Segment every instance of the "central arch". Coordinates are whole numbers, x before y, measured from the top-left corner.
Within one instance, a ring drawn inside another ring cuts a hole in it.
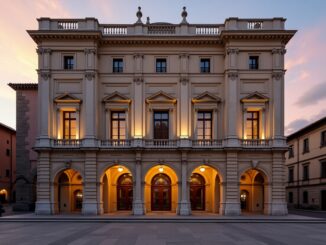
[[[203,211],[205,210],[205,180],[202,175],[201,175],[197,173],[193,173],[191,176],[190,183],[190,198],[191,208],[192,210]]]
[[[148,170],[145,176],[144,196],[145,206],[145,211],[164,211],[177,212],[178,202],[179,202],[178,191],[178,179],[177,175],[174,170],[170,167],[166,165],[155,165]]]
[[[151,210],[154,211],[171,211],[171,179],[166,174],[162,173],[158,173],[152,178],[151,189]]]

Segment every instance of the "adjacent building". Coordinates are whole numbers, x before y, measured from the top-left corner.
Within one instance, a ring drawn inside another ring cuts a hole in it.
[[[14,182],[16,174],[16,131],[12,128],[1,123],[0,124],[0,203],[8,203],[15,200],[15,191]]]
[[[38,125],[35,149],[38,153],[36,214],[53,214],[67,212],[80,212],[84,214],[102,214],[129,210],[135,215],[142,215],[149,212],[164,211],[185,215],[200,211],[230,215],[239,215],[243,212],[255,212],[273,215],[287,215],[284,180],[284,153],[288,150],[284,133],[284,63],[285,47],[296,31],[285,29],[285,18],[261,19],[227,18],[223,24],[188,24],[186,8],[182,11],[182,22],[176,24],[143,22],[141,8],[138,9],[136,24],[100,24],[96,18],[74,19],[61,19],[39,18],[39,30],[28,30],[29,34],[36,43],[39,64],[38,71]]]
[[[13,153],[13,157],[16,162],[16,177],[14,179],[16,195],[16,201],[13,205],[13,211],[29,211],[34,210],[36,198],[36,185],[37,173],[36,169],[37,165],[37,154],[33,149],[36,143],[37,131],[37,112],[38,104],[37,106],[38,85],[31,83],[23,83],[17,84],[10,83],[9,86],[16,91],[16,131],[17,142],[15,145],[17,154]]]
[[[286,155],[286,164],[287,184],[286,188],[287,194],[287,200],[289,208],[300,208],[326,210],[326,117],[325,117],[311,124],[288,136],[287,139],[289,150]]]

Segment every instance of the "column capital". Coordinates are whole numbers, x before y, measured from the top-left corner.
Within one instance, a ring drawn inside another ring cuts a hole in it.
[[[227,47],[226,52],[228,55],[231,54],[238,54],[239,53],[239,49],[237,48],[228,48]]]
[[[37,54],[41,54],[41,55],[46,53],[51,54],[52,53],[52,49],[48,48],[37,48],[36,50]]]
[[[97,50],[93,48],[86,48],[85,50],[84,48],[84,52],[87,56],[87,54],[96,54]]]
[[[274,48],[273,50],[272,48],[272,52],[271,50],[272,54],[277,54],[284,55],[286,53],[286,49],[284,48]]]
[[[236,80],[238,77],[238,72],[230,72],[229,71],[228,76],[231,80]]]
[[[143,59],[144,58],[144,54],[138,53],[136,53],[133,55],[134,59],[141,58]]]
[[[272,78],[275,78],[273,79],[279,80],[283,78],[284,74],[284,72],[282,71],[274,71],[272,74]]]
[[[182,84],[182,85],[186,85],[189,81],[189,78],[187,77],[182,77],[181,76],[180,81]]]
[[[134,77],[134,81],[137,85],[141,85],[139,84],[143,83],[143,77],[139,76],[140,77]]]
[[[95,78],[95,72],[93,71],[86,71],[85,74],[85,78],[89,81],[90,81]]]
[[[40,75],[42,79],[46,81],[50,79],[51,75],[51,72],[49,71],[41,71],[43,70],[39,71],[39,75]]]
[[[180,55],[179,53],[179,58],[189,58],[189,54],[187,53],[181,53]]]

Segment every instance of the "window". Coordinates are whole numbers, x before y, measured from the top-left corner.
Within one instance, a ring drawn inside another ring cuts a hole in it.
[[[161,73],[165,73],[167,70],[167,64],[166,59],[159,58],[161,59],[156,59],[156,72]]]
[[[304,181],[309,180],[309,165],[304,165],[303,168],[303,179]]]
[[[293,192],[289,192],[288,195],[288,201],[289,203],[293,203]]]
[[[10,149],[6,149],[6,155],[9,156],[10,156]]]
[[[154,139],[168,139],[169,137],[169,115],[167,111],[157,111],[155,112],[154,113]]]
[[[257,56],[249,56],[249,69],[258,69],[259,65],[258,60],[259,62],[259,57]]]
[[[123,59],[119,58],[120,59],[113,59],[113,73],[122,73],[123,71]]]
[[[63,114],[63,138],[66,139],[75,139],[77,138],[76,131],[76,112],[70,111],[64,111]]]
[[[320,147],[322,147],[326,146],[326,130],[324,131],[322,131],[321,134],[321,140]]]
[[[326,162],[321,162],[321,178],[326,178]]]
[[[246,126],[245,124],[246,135],[247,139],[259,139],[259,112],[257,111],[249,111],[247,112],[246,113]]]
[[[210,59],[206,59],[208,58],[204,59],[201,59],[200,64],[200,69],[201,73],[209,73],[210,71]]]
[[[304,139],[303,144],[303,154],[306,153],[310,152],[309,151],[309,138],[305,138],[307,139]]]
[[[10,170],[8,169],[6,169],[6,177],[10,177]]]
[[[112,112],[111,115],[111,139],[116,140],[122,140],[126,139],[126,117],[125,112]]]
[[[309,192],[305,191],[303,193],[303,203],[306,204],[308,203],[308,193]]]
[[[202,111],[204,112],[198,112],[197,119],[197,138],[201,140],[208,140],[212,139],[212,113],[210,112],[206,112]]]
[[[292,167],[288,169],[288,182],[293,182],[294,180],[294,168]]]
[[[292,145],[289,146],[288,154],[288,158],[293,158],[294,156],[294,148],[293,150],[294,146]]]
[[[64,56],[64,68],[65,70],[69,70],[74,69],[74,57],[72,56]]]

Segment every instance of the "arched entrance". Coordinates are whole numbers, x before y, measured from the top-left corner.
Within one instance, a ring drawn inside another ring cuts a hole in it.
[[[267,194],[266,177],[264,173],[258,170],[254,169],[249,169],[241,175],[240,180],[240,199],[241,211],[244,212],[267,213],[268,213],[267,208],[265,204],[266,199],[265,196]]]
[[[194,210],[202,211],[205,210],[205,181],[203,177],[199,174],[198,173],[194,173],[191,175],[190,184],[190,195],[191,209]]]
[[[163,173],[159,173],[153,177],[151,185],[151,210],[156,211],[171,211],[171,179],[167,175]]]
[[[157,211],[163,211],[177,213],[178,205],[180,201],[178,186],[181,182],[178,182],[178,177],[174,169],[173,169],[167,165],[163,165],[159,164],[161,165],[156,165],[147,170],[143,180],[145,180],[143,192],[144,200],[144,204],[146,212]]]
[[[119,211],[132,211],[133,193],[133,178],[131,173],[128,168],[122,165],[114,165],[103,172],[101,179],[101,200],[103,213],[111,213]]]
[[[131,174],[127,173],[125,173],[120,176],[117,183],[117,210],[132,210],[133,192],[133,182]]]
[[[68,169],[58,173],[55,179],[54,184],[54,201],[55,199],[54,208],[56,213],[61,213],[80,212],[82,209],[83,197],[83,193],[82,178],[78,171],[72,169]]]
[[[214,213],[219,213],[221,200],[223,200],[223,194],[221,184],[221,178],[219,172],[215,168],[208,165],[202,165],[195,168],[192,172],[190,177],[189,192],[189,198],[191,206],[192,211],[204,211]]]
[[[0,189],[0,203],[6,203],[8,199],[8,193],[6,189],[2,189],[1,191]]]

